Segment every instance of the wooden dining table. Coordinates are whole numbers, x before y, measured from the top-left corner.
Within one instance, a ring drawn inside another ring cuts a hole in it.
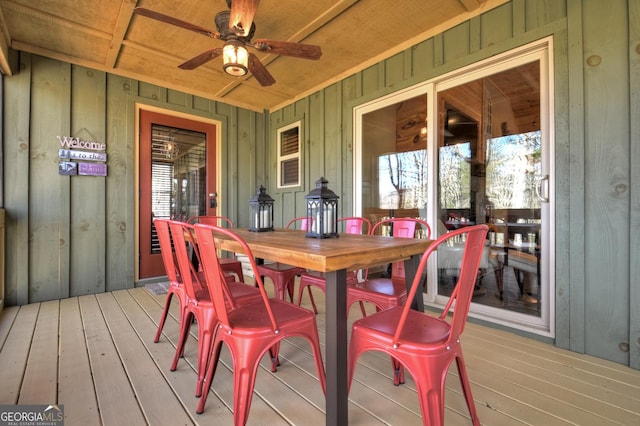
[[[292,265],[315,271],[324,272],[326,277],[326,346],[325,350],[326,372],[326,425],[336,426],[348,424],[347,356],[348,342],[348,329],[346,300],[347,290],[347,271],[404,260],[407,285],[411,284],[421,256],[433,240],[349,234],[341,234],[336,238],[321,239],[305,237],[305,232],[298,230],[276,229],[271,232],[252,232],[242,228],[234,228],[234,232],[247,242],[254,257]],[[241,250],[234,241],[221,236],[215,240],[218,248],[234,252]],[[414,309],[424,310],[421,290],[412,303]]]

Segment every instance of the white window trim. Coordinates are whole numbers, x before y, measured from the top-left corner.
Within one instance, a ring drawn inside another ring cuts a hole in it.
[[[302,126],[301,121],[298,121],[282,127],[277,130],[277,189],[300,187],[302,184],[302,154],[301,156],[302,146],[301,142],[302,138]],[[298,149],[297,153],[283,156],[281,154],[281,134],[296,127],[298,128]],[[297,173],[298,179],[295,184],[282,185],[282,163],[288,160],[295,159],[298,158],[298,168]]]

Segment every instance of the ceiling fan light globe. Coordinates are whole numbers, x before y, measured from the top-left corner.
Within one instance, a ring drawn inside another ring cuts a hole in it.
[[[246,67],[236,64],[225,64],[223,67],[225,72],[230,75],[238,77],[246,75],[248,71]]]
[[[226,73],[235,76],[243,76],[247,74],[248,70],[248,53],[246,49],[238,43],[234,43],[230,42],[225,45],[223,49],[223,68]]]

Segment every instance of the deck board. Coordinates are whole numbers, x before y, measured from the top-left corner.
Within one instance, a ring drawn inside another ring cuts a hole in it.
[[[49,301],[41,304],[33,335],[26,368],[18,401],[19,404],[27,404],[48,403],[57,399],[57,379],[58,365],[57,352],[49,349],[58,347],[59,307],[59,301]]]
[[[233,387],[230,355],[224,348],[204,414],[194,414],[198,400],[194,397],[197,353],[197,323],[193,327],[177,371],[168,370],[177,344],[179,310],[177,300],[173,302],[160,341],[152,343],[166,295],[152,295],[143,287],[4,309],[0,318],[0,404],[24,402],[65,404],[65,425],[105,424],[166,425],[197,424],[232,424]],[[560,349],[549,344],[470,322],[463,336],[464,352],[476,406],[483,425],[640,424],[640,372],[615,363]],[[271,372],[268,357],[264,356],[259,369],[248,425],[324,425],[324,400],[308,344],[301,337],[283,341],[281,348],[281,365],[276,373]],[[360,358],[350,396],[349,419],[352,425],[417,425],[422,423],[414,384],[408,373],[406,385],[393,387],[389,356],[379,353],[366,353]],[[446,377],[445,424],[454,426],[471,424],[459,384],[457,369],[453,366]],[[322,349],[324,354],[324,316],[322,308],[317,318]],[[317,304],[323,307],[324,298],[315,291]],[[358,317],[358,309],[351,311],[350,321]]]
[[[0,384],[0,404],[17,404],[20,394],[20,387],[22,383],[31,344],[32,337],[35,329],[40,304],[34,304],[21,307],[14,320],[10,330],[0,353]],[[8,315],[7,320],[12,319]],[[1,320],[5,319],[4,315]]]
[[[96,399],[100,408],[102,423],[106,425],[117,424],[142,424],[146,422],[128,378],[122,367],[122,362],[115,347],[104,318],[109,312],[103,313],[95,296],[89,295],[79,297],[81,312],[84,323],[90,363],[95,386]],[[64,404],[64,401],[58,401],[59,404]]]
[[[78,297],[60,300],[60,343],[58,401],[64,401],[66,419],[67,423],[93,425],[100,423],[100,417],[91,370],[80,310]]]
[[[160,424],[164,422],[177,425],[192,424],[193,422],[184,408],[175,397],[172,391],[152,357],[148,356],[147,349],[122,310],[117,298],[120,292],[102,293],[97,296],[98,303],[105,314],[105,319],[117,351],[126,371],[127,377],[135,394],[139,404],[148,423],[153,424]],[[128,302],[126,298],[122,298],[124,303]]]

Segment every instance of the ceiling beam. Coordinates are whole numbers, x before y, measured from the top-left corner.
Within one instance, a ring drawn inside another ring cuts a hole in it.
[[[108,68],[115,68],[124,38],[131,22],[135,7],[137,6],[137,0],[123,0],[119,12],[114,29],[113,36],[105,60],[105,66]]]
[[[8,30],[5,21],[4,16],[0,8],[0,73],[11,76],[13,73],[9,61],[9,48],[10,38]]]
[[[486,0],[459,0],[462,5],[464,6],[467,11],[472,11],[480,7],[482,2]]]

